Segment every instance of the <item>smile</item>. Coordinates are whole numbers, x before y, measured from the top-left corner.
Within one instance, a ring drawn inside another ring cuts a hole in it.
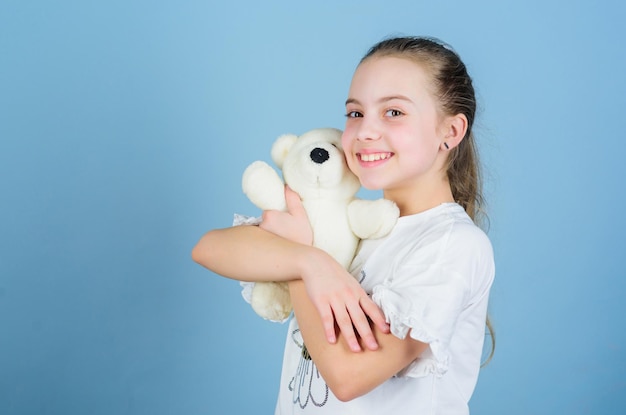
[[[370,162],[383,160],[387,159],[391,157],[392,153],[387,152],[385,153],[377,153],[365,154],[357,153],[357,155],[361,161]]]

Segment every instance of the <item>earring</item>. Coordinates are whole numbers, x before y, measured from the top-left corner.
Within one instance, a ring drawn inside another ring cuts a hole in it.
[[[445,142],[443,143],[446,149],[449,150],[449,147],[447,143]]]

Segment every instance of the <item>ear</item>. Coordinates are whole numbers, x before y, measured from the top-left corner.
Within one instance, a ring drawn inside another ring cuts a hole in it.
[[[273,161],[281,170],[286,157],[292,146],[297,140],[298,136],[291,134],[284,134],[277,138],[272,147],[271,152],[271,156]]]
[[[459,114],[447,117],[444,121],[442,128],[443,128],[442,141],[439,147],[443,150],[448,150],[458,146],[466,134],[468,127],[467,117],[463,114]]]

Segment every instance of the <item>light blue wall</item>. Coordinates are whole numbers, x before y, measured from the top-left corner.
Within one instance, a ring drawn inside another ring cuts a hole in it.
[[[230,224],[232,212],[257,213],[241,194],[239,182],[244,166],[258,158],[269,160],[269,148],[276,135],[325,126],[342,127],[344,99],[355,63],[371,44],[390,34],[428,34],[447,40],[461,53],[474,77],[481,105],[478,131],[487,168],[487,192],[498,272],[490,309],[499,335],[496,358],[482,373],[472,405],[475,414],[623,414],[626,410],[626,300],[624,181],[626,86],[625,11],[619,1],[423,2],[417,0],[321,2],[86,1],[3,1],[0,5],[0,414],[204,414],[273,413],[285,327],[260,321],[241,300],[237,283],[218,278],[191,262],[190,249],[205,230]]]

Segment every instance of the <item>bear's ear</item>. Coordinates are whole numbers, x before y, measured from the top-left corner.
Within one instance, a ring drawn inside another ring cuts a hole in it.
[[[287,155],[290,150],[292,146],[297,140],[298,136],[291,134],[284,134],[277,138],[272,147],[271,151],[271,155],[272,159],[276,166],[282,169],[282,167]]]

